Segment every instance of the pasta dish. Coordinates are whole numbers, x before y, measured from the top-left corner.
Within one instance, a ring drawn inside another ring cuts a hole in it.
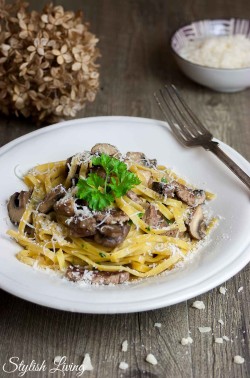
[[[61,272],[71,281],[85,280],[95,284],[118,284],[137,278],[144,278],[154,276],[172,268],[196,248],[200,240],[204,239],[213,226],[215,219],[208,220],[203,209],[206,202],[214,198],[213,194],[191,186],[169,169],[157,163],[156,159],[148,159],[142,152],[129,152],[125,155],[121,154],[116,147],[106,143],[97,143],[91,150],[76,154],[66,160],[42,164],[31,169],[23,179],[29,190],[13,193],[8,202],[8,211],[10,219],[17,227],[8,231],[9,236],[16,240],[22,248],[16,256],[20,261],[31,266],[36,265],[41,268],[48,268]]]

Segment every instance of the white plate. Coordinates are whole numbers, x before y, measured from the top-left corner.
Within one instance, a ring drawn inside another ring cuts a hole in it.
[[[250,217],[249,194],[245,187],[216,157],[200,148],[184,148],[176,141],[163,122],[149,119],[125,117],[96,117],[69,121],[44,128],[24,136],[0,148],[0,173],[2,180],[0,195],[1,262],[0,267],[0,284],[1,288],[19,297],[38,304],[63,310],[86,313],[122,313],[149,310],[171,305],[190,298],[214,288],[234,275],[248,263],[250,254]],[[16,175],[39,163],[64,159],[75,153],[90,149],[96,142],[106,142],[116,145],[121,152],[132,151],[144,151],[149,158],[157,158],[159,163],[172,167],[180,174],[199,187],[208,189],[217,194],[217,199],[209,204],[215,214],[222,217],[218,227],[213,231],[210,244],[203,247],[193,260],[182,268],[160,276],[142,280],[132,284],[116,286],[83,287],[34,269],[19,262],[15,256],[19,249],[18,245],[6,236],[6,230],[10,227],[5,203],[11,194],[25,187]],[[222,148],[250,175],[250,165],[246,160],[230,147],[221,143]]]

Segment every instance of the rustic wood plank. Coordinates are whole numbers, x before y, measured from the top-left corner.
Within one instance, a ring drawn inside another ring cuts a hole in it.
[[[90,377],[106,378],[113,377],[187,378],[214,377],[227,378],[235,377],[245,378],[250,375],[249,356],[249,265],[224,285],[228,288],[225,297],[215,289],[187,302],[166,308],[137,314],[111,315],[94,315],[74,314],[45,308],[22,300],[0,291],[0,372],[4,363],[12,356],[17,356],[29,364],[33,359],[40,363],[45,359],[48,368],[53,367],[53,358],[57,355],[66,356],[69,363],[80,364],[85,353],[89,353],[94,367],[93,372],[83,373]],[[190,105],[214,134],[218,138],[232,146],[249,160],[250,156],[249,144],[250,138],[249,120],[250,116],[250,90],[234,94],[225,94],[217,93],[191,82],[180,73],[175,64],[167,42],[176,28],[195,19],[231,17],[250,17],[250,1],[214,0],[209,2],[172,0],[166,1],[141,0],[117,1],[107,0],[73,0],[69,3],[65,0],[60,2],[68,9],[84,9],[85,17],[91,22],[91,30],[100,37],[101,63],[101,89],[94,103],[88,105],[78,116],[113,115],[123,115],[162,118],[153,100],[152,93],[166,81],[175,82],[183,93]],[[0,141],[2,145],[37,128],[27,121],[1,117],[0,124]],[[146,355],[151,352],[157,357],[158,365],[152,366],[145,362]],[[195,299],[203,300],[206,306],[205,310],[192,309],[191,305]],[[233,357],[237,354],[243,355],[246,361],[243,365],[233,364]],[[192,345],[182,346],[179,341],[190,334],[194,341]],[[233,341],[215,344],[213,339],[223,335],[230,337]],[[200,334],[198,327],[209,326],[213,329],[210,334]],[[129,368],[124,372],[117,367],[122,360],[129,364]],[[128,352],[121,352],[121,342],[128,340]],[[31,3],[35,9],[41,8],[42,4],[32,0]],[[28,374],[32,377],[44,378],[44,373]],[[162,328],[155,327],[154,323],[162,323]],[[218,322],[219,318],[225,322],[223,327]],[[73,377],[72,373],[66,373],[65,377]],[[242,285],[243,291],[237,292]],[[62,376],[58,372],[55,377]]]

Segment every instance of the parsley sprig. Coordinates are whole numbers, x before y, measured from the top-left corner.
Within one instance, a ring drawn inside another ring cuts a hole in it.
[[[92,165],[96,166],[100,166],[105,170],[106,176],[105,178],[101,177],[96,173],[90,173],[86,179],[82,179],[80,178],[77,184],[78,189],[77,193],[77,197],[87,201],[89,207],[93,210],[103,210],[114,202],[115,198],[118,198],[124,195],[134,186],[140,184],[139,178],[133,173],[128,170],[126,164],[115,158],[105,154],[100,155],[92,158]]]

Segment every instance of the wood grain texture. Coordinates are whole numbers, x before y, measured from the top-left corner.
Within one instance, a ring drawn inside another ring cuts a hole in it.
[[[141,313],[118,315],[93,315],[75,314],[46,308],[24,301],[0,290],[0,377],[17,377],[17,373],[9,375],[2,372],[2,366],[12,356],[17,356],[27,364],[34,360],[40,363],[45,359],[48,369],[52,368],[54,356],[66,356],[68,363],[80,364],[85,354],[89,352],[94,368],[93,372],[85,372],[82,376],[104,378],[122,377],[175,378],[246,378],[250,376],[249,335],[250,322],[249,285],[249,265],[224,285],[227,289],[226,295],[222,295],[217,288],[192,300],[171,307]],[[152,93],[167,80],[176,83],[193,109],[216,137],[229,144],[250,160],[250,89],[234,94],[223,94],[214,92],[190,81],[179,72],[170,53],[168,42],[171,35],[179,26],[194,20],[208,18],[250,17],[250,2],[245,0],[211,0],[206,2],[199,0],[72,0],[59,2],[68,9],[83,9],[86,19],[91,23],[91,29],[100,39],[101,88],[95,102],[87,106],[77,117],[104,115],[122,115],[146,117],[160,119],[161,115],[153,100]],[[0,116],[0,141],[2,145],[37,128],[28,122]],[[159,363],[153,367],[145,361],[147,353],[154,353]],[[26,373],[27,377],[41,378],[47,376],[62,377],[62,374]],[[196,299],[204,301],[206,308],[200,311],[191,306]],[[182,346],[180,340],[190,334],[194,341],[190,346]],[[241,355],[246,359],[243,365],[233,364],[234,355]],[[228,335],[230,341],[216,345],[214,338]],[[197,328],[202,326],[211,326],[212,332],[202,335]],[[120,361],[126,361],[130,367],[124,371],[118,368]],[[32,0],[30,5],[35,9],[41,9],[43,3]],[[128,351],[123,353],[120,346],[124,340],[128,340]],[[75,373],[66,372],[65,377],[76,377]],[[155,327],[154,323],[162,323],[162,328]],[[224,326],[217,322],[223,320]],[[242,285],[243,291],[237,291]]]

